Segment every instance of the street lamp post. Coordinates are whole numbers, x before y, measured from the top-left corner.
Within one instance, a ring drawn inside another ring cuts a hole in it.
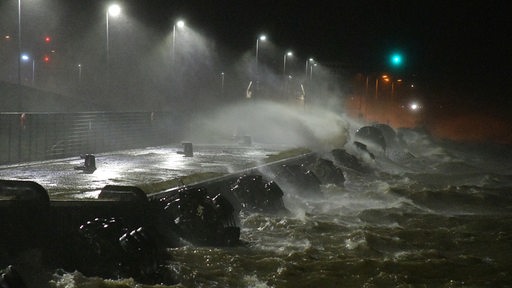
[[[309,64],[310,66],[313,62],[314,64],[314,59],[312,58],[310,58],[306,60],[305,65],[305,78],[307,81],[308,77],[308,72],[309,68],[308,70]]]
[[[259,87],[259,72],[258,68],[259,46],[259,41],[266,41],[266,35],[260,35],[256,40],[256,49],[255,54],[256,68],[255,66],[256,72],[256,88],[258,91]]]
[[[35,75],[35,61],[36,60],[32,59],[32,75],[31,80],[32,85],[34,85]],[[21,54],[20,61],[21,64],[21,61],[26,62],[28,62],[32,58],[29,55],[25,54]]]
[[[82,65],[80,64],[78,64],[78,79],[80,85],[82,81]]]
[[[121,8],[118,4],[113,4],[108,7],[108,8],[106,12],[106,51],[107,61],[107,65],[109,64],[110,52],[109,33],[109,16],[115,17],[119,16],[120,12],[121,12]]]
[[[18,0],[18,85],[21,85],[21,56],[22,58],[21,51],[22,47],[21,32],[21,0]]]
[[[310,66],[310,81],[312,81],[313,71],[313,67],[316,67],[317,65],[317,63],[312,63]]]
[[[21,0],[18,0],[18,56],[17,54],[18,62],[18,90],[19,88],[18,93],[17,109],[21,111],[23,107],[22,99],[21,78],[21,67],[22,49],[21,20]]]
[[[33,86],[34,86],[35,80],[35,59],[32,59],[32,83],[31,81],[32,85]]]
[[[177,34],[176,27],[177,27],[181,29],[184,28],[185,24],[186,23],[182,20],[178,20],[173,26],[172,45],[172,62],[174,67],[175,62],[176,38],[176,32]]]
[[[223,72],[221,72],[221,96],[225,95],[224,94],[224,87],[225,73]]]
[[[106,79],[107,83],[107,93],[110,93],[110,89],[111,85],[110,81],[111,77],[110,72],[110,49],[109,28],[109,16],[116,17],[121,13],[121,8],[120,6],[116,4],[111,4],[108,8],[106,12],[106,53],[107,75]]]
[[[285,52],[283,59],[283,75],[286,76],[286,65],[287,57],[291,56],[290,57],[294,54],[290,51],[286,53]]]

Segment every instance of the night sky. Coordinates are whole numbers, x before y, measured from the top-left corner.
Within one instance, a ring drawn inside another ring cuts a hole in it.
[[[390,70],[387,60],[391,51],[401,51],[405,56],[404,70],[425,80],[433,91],[450,91],[470,100],[487,100],[492,98],[501,103],[510,104],[512,76],[510,69],[512,62],[512,47],[510,38],[512,34],[511,7],[508,1],[321,1],[249,1],[245,0],[187,1],[152,0],[148,1],[130,1],[138,7],[132,11],[149,25],[165,29],[173,18],[184,17],[188,22],[226,47],[235,51],[243,51],[251,47],[258,34],[265,31],[273,42],[282,47],[289,47],[304,58],[312,56],[324,62],[340,62],[349,68],[369,73]]]
[[[303,59],[313,57],[321,63],[336,63],[352,71],[364,73],[378,73],[392,70],[386,60],[392,51],[401,51],[405,59],[401,72],[405,74],[414,75],[426,85],[433,97],[458,97],[454,101],[465,100],[476,103],[497,103],[501,110],[508,111],[512,100],[512,74],[510,70],[512,62],[512,47],[510,38],[512,34],[511,7],[508,1],[352,1],[330,0],[307,1],[259,0],[184,0],[118,0],[124,14],[163,35],[168,35],[176,19],[181,18],[187,20],[187,25],[214,41],[218,50],[230,55],[240,55],[254,48],[254,42],[260,33],[265,32],[272,43],[283,49],[292,49],[297,56]],[[105,7],[111,1],[68,0],[64,1],[47,0],[44,13],[54,15],[44,17],[45,25],[52,22],[51,31],[61,36],[61,41],[69,42],[94,25],[100,27],[104,19]],[[16,24],[15,13],[6,14],[3,10],[2,27],[11,29],[5,23]],[[23,0],[25,6],[34,5],[35,0]],[[2,8],[11,10],[4,1]],[[26,21],[32,15],[24,15]],[[9,30],[1,33],[13,33]]]

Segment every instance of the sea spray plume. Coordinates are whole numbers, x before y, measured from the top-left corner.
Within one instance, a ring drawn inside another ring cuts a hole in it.
[[[249,135],[258,143],[280,144],[294,146],[304,146],[313,150],[328,151],[334,148],[343,146],[347,140],[348,134],[348,124],[341,115],[331,111],[317,107],[310,107],[305,111],[300,108],[267,101],[249,101],[223,107],[209,113],[204,113],[192,120],[187,138],[196,142],[211,143],[228,142],[232,140],[234,134],[242,135]]]

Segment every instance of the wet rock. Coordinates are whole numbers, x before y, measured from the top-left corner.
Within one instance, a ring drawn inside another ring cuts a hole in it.
[[[372,126],[378,128],[381,132],[385,140],[387,148],[392,147],[396,145],[398,141],[397,134],[394,129],[390,126],[386,124],[378,123],[380,124],[375,124]]]
[[[356,131],[355,136],[356,140],[361,143],[367,144],[371,144],[375,145],[381,148],[384,152],[386,149],[386,140],[383,133],[382,132],[378,127],[372,126],[364,126]]]
[[[169,279],[168,275],[162,275],[162,270],[160,267],[170,258],[158,238],[158,233],[153,229],[145,227],[138,227],[133,229],[126,226],[120,218],[96,218],[82,225],[79,230],[80,241],[76,243],[76,250],[81,257],[75,261],[75,267],[66,267],[77,269],[86,275],[106,277],[110,278],[123,277],[132,277],[137,280],[145,283],[152,282],[161,278]]]
[[[350,154],[343,149],[335,149],[331,151],[331,153],[335,159],[335,163],[345,168],[346,168],[360,172],[366,173],[370,171],[370,169],[362,164],[360,160],[355,156]]]
[[[359,150],[367,154],[370,158],[374,160],[375,159],[375,155],[369,151],[367,145],[362,143],[358,141],[354,141],[354,146]]]
[[[318,196],[322,195],[320,188],[321,181],[318,178],[312,171],[307,169],[304,165],[293,164],[289,165],[285,164],[280,166],[276,171],[274,181],[281,187],[286,191],[292,191],[297,194],[305,197]]]
[[[324,184],[333,184],[341,187],[344,185],[345,179],[342,169],[334,164],[333,161],[328,160],[323,158],[318,158],[312,166],[311,164],[311,169],[314,173],[320,180]]]
[[[273,181],[264,181],[261,175],[250,174],[252,175],[244,175],[238,178],[231,188],[230,192],[239,204],[241,209],[252,212],[274,213],[287,211],[282,200],[283,192],[277,184]]]
[[[0,283],[0,287],[3,288],[25,288],[27,287],[24,280],[22,278],[15,267],[11,265],[1,272]]]
[[[77,259],[75,263],[67,263],[68,267],[63,267],[69,269],[76,269],[87,275],[92,275],[96,276],[109,277],[120,274],[119,267],[123,252],[119,242],[119,237],[128,231],[128,228],[123,224],[121,219],[112,218],[108,219],[100,218],[95,218],[80,226],[79,231],[79,236],[78,241],[74,244],[78,247],[77,252],[83,255]]]
[[[160,200],[160,204],[163,208],[160,221],[159,228],[165,236],[167,241],[179,244],[179,239],[198,245],[226,246],[235,245],[239,242],[240,228],[236,226],[235,211],[231,203],[219,194],[211,198],[207,193],[206,188],[194,188],[188,187],[180,190],[175,194]]]

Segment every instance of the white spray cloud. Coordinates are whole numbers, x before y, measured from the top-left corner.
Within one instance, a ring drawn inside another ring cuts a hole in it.
[[[259,143],[280,144],[326,151],[335,148],[343,147],[348,137],[348,123],[341,114],[318,107],[309,107],[265,101],[248,101],[226,106],[211,112],[202,114],[191,122],[187,136],[189,140],[202,143],[219,143],[232,141],[238,136],[251,136],[254,142]]]

